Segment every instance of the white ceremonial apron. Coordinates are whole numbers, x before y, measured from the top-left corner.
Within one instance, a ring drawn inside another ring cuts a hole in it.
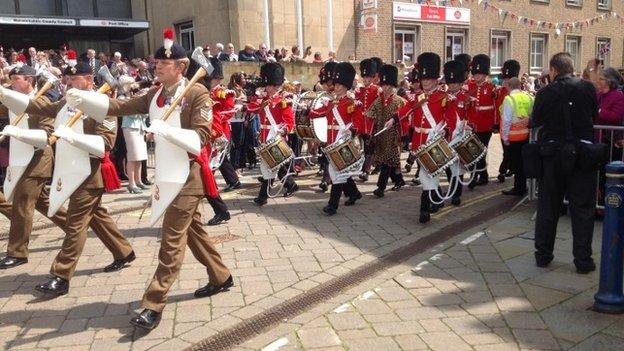
[[[88,152],[79,148],[73,146],[63,139],[58,139],[56,145],[53,175],[50,192],[50,204],[48,210],[48,217],[53,216],[65,202],[79,187],[88,177],[91,173],[90,157]],[[59,112],[55,120],[55,128],[65,124],[77,111],[66,104]],[[82,118],[73,125],[72,130],[79,134],[84,134],[83,121],[87,118],[84,114]]]
[[[16,138],[10,138],[9,157],[9,164],[6,171],[6,176],[3,188],[8,202],[12,202],[15,188],[17,184],[23,176],[26,169],[32,160],[35,152],[35,147],[21,141]],[[25,115],[17,126],[18,127],[24,129],[29,129],[28,122],[29,115]],[[9,111],[9,116],[10,122],[12,125],[18,116],[11,111]]]
[[[457,115],[456,120],[457,120],[455,129],[452,133],[452,141],[448,144],[452,146],[460,142],[464,134],[464,130],[466,125],[466,121],[462,121]],[[459,158],[450,166],[452,176],[457,177],[462,175],[467,172],[467,171]]]
[[[439,176],[434,177],[429,173],[425,170],[425,167],[419,167],[419,179],[422,185],[423,191],[426,191],[438,189],[439,185]],[[428,134],[426,142],[433,140],[437,135],[435,122],[434,122],[432,129]],[[423,107],[427,106],[425,104]]]
[[[347,182],[347,180],[353,176],[361,174],[361,170],[364,163],[364,159],[363,155],[358,162],[360,163],[359,167],[354,171],[346,173],[341,173],[333,166],[332,162],[328,162],[328,171],[332,184],[343,184]],[[343,120],[336,106],[334,106],[332,110],[333,115],[339,126],[339,130],[336,136],[335,140],[339,140],[345,133],[350,131],[348,129],[351,125],[345,125]],[[329,155],[325,156],[329,159]]]
[[[187,151],[171,143],[161,136],[155,135],[155,176],[154,185],[152,189],[151,204],[150,226],[154,225],[164,213],[183,188],[187,180],[190,173],[190,160]],[[162,86],[154,96],[150,104],[149,111],[150,120],[155,120],[162,119],[163,115],[170,105],[158,107],[157,100],[162,90]],[[166,121],[168,125],[181,129],[180,115],[182,106],[178,106]],[[172,101],[181,93],[185,85],[184,79],[177,89]]]
[[[268,132],[266,140],[267,142],[272,139],[277,135],[278,131],[278,127],[268,105],[264,107],[265,115],[269,121],[271,127]],[[277,178],[278,173],[279,169],[273,173],[270,169],[265,163],[263,159],[260,157],[261,162],[260,163],[260,169],[262,176],[265,180],[271,180]]]

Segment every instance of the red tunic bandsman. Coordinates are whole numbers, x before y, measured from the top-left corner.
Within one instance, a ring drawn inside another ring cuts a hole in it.
[[[360,72],[364,85],[359,87],[355,91],[355,96],[358,102],[361,104],[363,113],[362,116],[364,116],[380,93],[380,87],[376,84],[378,69],[376,61],[370,58],[360,61]],[[360,129],[358,131],[362,138],[364,147],[365,161],[360,179],[367,181],[369,176],[374,150],[374,146],[370,139],[373,134],[374,119],[364,117],[360,123]]]

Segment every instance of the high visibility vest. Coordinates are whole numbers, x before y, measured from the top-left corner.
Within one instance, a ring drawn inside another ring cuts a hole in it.
[[[529,130],[528,126],[529,122],[529,118],[532,112],[533,104],[533,97],[524,92],[509,94],[504,100],[511,104],[513,109],[513,113],[509,135],[509,142],[518,142],[527,140],[529,137]]]

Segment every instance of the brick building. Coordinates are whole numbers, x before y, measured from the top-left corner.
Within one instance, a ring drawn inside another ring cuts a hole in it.
[[[484,10],[485,1],[480,4],[475,1],[464,0],[461,5],[455,0],[456,8],[419,5],[417,1],[365,1],[372,3],[373,8],[365,11],[357,10],[359,15],[374,16],[377,20],[377,29],[367,31],[359,27],[357,33],[357,57],[377,55],[387,60],[408,60],[425,51],[435,52],[447,60],[457,53],[466,52],[471,54],[486,53],[492,57],[493,73],[497,72],[504,61],[511,58],[517,59],[522,64],[522,72],[538,73],[547,67],[549,57],[556,52],[567,51],[573,55],[577,70],[581,71],[589,59],[599,57],[605,60],[605,64],[617,67],[623,66],[624,26],[619,18],[612,17],[612,12],[624,15],[624,0],[491,0],[487,3],[503,10],[508,16],[501,15],[491,8]],[[512,18],[510,13],[537,21],[548,21],[553,23],[581,21],[603,15],[607,16],[589,27],[584,23],[583,28],[570,28],[557,34],[555,27],[530,25],[518,22],[518,18]],[[611,51],[604,50],[605,45],[609,47]]]

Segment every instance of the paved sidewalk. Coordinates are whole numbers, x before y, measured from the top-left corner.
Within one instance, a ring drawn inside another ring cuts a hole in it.
[[[409,260],[386,274],[385,278],[379,277],[360,285],[351,295],[282,324],[271,331],[245,343],[238,349],[287,350],[515,350],[521,349],[611,351],[624,349],[624,317],[594,313],[589,309],[593,303],[593,294],[597,291],[598,271],[588,275],[575,274],[571,253],[570,219],[564,216],[560,221],[554,262],[547,268],[536,268],[533,257],[533,223],[531,219],[534,207],[530,206],[485,226],[474,228],[442,247]],[[598,221],[595,230],[594,252],[599,253],[601,225]]]

